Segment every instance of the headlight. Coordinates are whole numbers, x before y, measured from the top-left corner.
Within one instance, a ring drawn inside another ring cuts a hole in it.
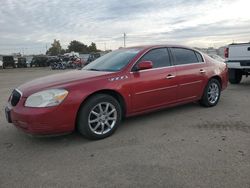
[[[64,89],[48,89],[50,90],[46,90],[39,92],[35,93],[29,96],[26,101],[25,104],[26,107],[45,107],[56,106],[60,104],[66,97],[68,95],[68,91]]]

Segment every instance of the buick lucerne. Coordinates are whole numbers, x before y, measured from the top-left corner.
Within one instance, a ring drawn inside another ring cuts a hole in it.
[[[78,130],[81,134],[90,139],[101,139],[110,136],[117,128],[121,122],[122,118],[187,103],[193,102],[197,102],[206,107],[212,107],[216,105],[220,99],[221,91],[227,87],[228,81],[228,71],[225,63],[218,63],[207,55],[188,47],[176,45],[156,45],[152,46],[143,46],[119,49],[109,53],[97,59],[86,66],[81,70],[77,70],[53,75],[33,80],[14,89],[9,98],[5,111],[6,117],[9,123],[13,123],[16,127],[30,134],[40,135],[61,134]]]

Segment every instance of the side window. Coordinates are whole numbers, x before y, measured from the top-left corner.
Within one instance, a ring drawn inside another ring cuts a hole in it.
[[[195,53],[197,57],[199,62],[204,62],[203,58],[201,54],[197,52],[195,52]]]
[[[154,49],[145,54],[139,61],[139,62],[144,61],[152,61],[153,63],[153,68],[157,68],[162,67],[171,66],[171,64],[169,54],[167,49],[165,48],[161,48],[157,49]],[[134,67],[133,70],[135,70]]]
[[[196,56],[195,52],[192,50],[187,49],[183,48],[171,48],[172,53],[175,59],[175,64],[178,65],[188,64],[193,63],[197,63],[199,62],[197,57]]]

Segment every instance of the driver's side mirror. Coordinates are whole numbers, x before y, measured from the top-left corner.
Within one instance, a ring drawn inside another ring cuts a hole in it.
[[[153,68],[153,62],[151,61],[142,61],[138,63],[137,66],[137,70],[144,70]]]

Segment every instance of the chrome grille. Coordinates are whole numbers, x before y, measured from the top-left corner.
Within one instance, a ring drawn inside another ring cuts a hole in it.
[[[15,89],[14,91],[13,89],[13,91],[10,98],[10,102],[12,106],[16,106],[20,100],[21,96],[21,92],[19,92],[19,91]]]

